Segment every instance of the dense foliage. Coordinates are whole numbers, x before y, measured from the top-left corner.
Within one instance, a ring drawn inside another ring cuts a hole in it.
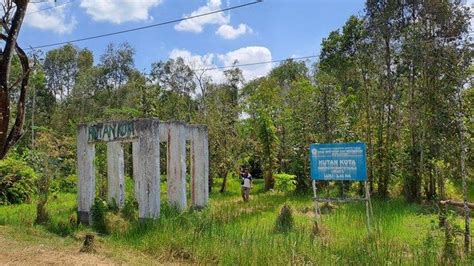
[[[297,176],[288,174],[282,173],[274,175],[275,179],[275,189],[279,191],[286,192],[290,192],[295,190],[296,186],[296,177]]]
[[[0,205],[15,204],[29,202],[36,193],[36,174],[32,168],[27,165],[24,161],[12,158],[8,158],[0,161]]]

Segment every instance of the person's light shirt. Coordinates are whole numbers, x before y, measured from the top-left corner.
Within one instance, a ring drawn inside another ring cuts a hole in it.
[[[244,182],[243,187],[250,188],[251,186],[251,179],[249,178],[244,178]]]

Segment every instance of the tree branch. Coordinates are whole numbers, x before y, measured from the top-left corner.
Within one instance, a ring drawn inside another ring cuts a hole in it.
[[[16,44],[16,50],[21,63],[23,72],[23,76],[20,88],[20,94],[19,99],[17,105],[17,112],[15,122],[8,136],[6,144],[6,150],[10,147],[20,139],[23,134],[23,126],[25,118],[25,104],[30,72],[29,61],[27,56],[25,52]]]
[[[5,46],[3,50],[3,55],[0,62],[0,79],[4,79],[4,82],[7,83],[10,70],[10,63],[13,56],[16,45],[16,41],[24,18],[26,11],[28,0],[14,0],[16,7],[15,13],[14,13],[10,28],[6,31],[7,37],[5,41]],[[7,87],[2,86],[0,89],[7,90]]]
[[[25,104],[26,94],[29,78],[29,63],[26,54],[17,44],[17,40],[22,23],[25,16],[28,3],[29,0],[8,0],[5,4],[7,11],[3,16],[1,22],[5,32],[0,37],[5,43],[0,58],[0,159],[4,157],[11,146],[21,137],[25,114]],[[10,89],[9,82],[11,65],[11,61],[15,52],[16,51],[21,63],[23,72],[23,76],[21,80],[20,91],[20,95],[17,106],[17,115],[13,127],[9,131],[10,119],[10,97],[9,93]],[[10,13],[14,9],[14,13],[10,24]]]

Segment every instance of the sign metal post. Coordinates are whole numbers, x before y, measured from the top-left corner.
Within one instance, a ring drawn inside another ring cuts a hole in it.
[[[366,148],[365,143],[334,143],[332,144],[314,144],[310,145],[311,174],[315,208],[317,222],[321,222],[321,214],[319,206],[319,202],[338,202],[342,203],[346,202],[365,201],[366,208],[367,230],[370,235],[372,230],[371,223],[371,218],[373,221],[373,213],[369,188],[367,181]],[[364,183],[365,194],[363,198],[326,198],[317,196],[317,188],[316,181],[359,181]]]

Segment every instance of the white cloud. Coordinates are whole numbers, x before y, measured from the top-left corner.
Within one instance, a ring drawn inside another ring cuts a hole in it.
[[[175,59],[179,57],[183,58],[186,63],[193,69],[198,70],[208,69],[218,67],[212,62],[216,58],[215,54],[209,53],[211,54],[199,55],[193,55],[190,51],[182,49],[173,49],[171,52],[169,57],[172,59]],[[211,77],[213,81],[217,82],[221,82],[225,79],[222,71],[217,69],[205,70],[205,75]]]
[[[85,9],[87,14],[91,16],[94,21],[106,21],[118,24],[131,21],[139,21],[152,19],[149,13],[150,9],[161,4],[162,0],[119,0],[121,1],[113,0],[81,0],[80,6]]]
[[[253,32],[253,31],[250,27],[245,24],[241,24],[236,28],[235,28],[230,25],[225,24],[220,26],[216,33],[218,35],[225,39],[235,39],[240,36],[249,33],[249,34]]]
[[[207,69],[211,68],[210,70],[206,70],[205,74],[211,77],[213,81],[219,83],[224,81],[223,71],[226,69],[211,69],[217,67],[218,65],[227,67],[233,65],[235,61],[238,64],[248,64],[271,61],[272,57],[270,50],[268,48],[259,46],[251,46],[242,48],[223,54],[216,54],[210,53],[203,55],[196,55],[186,50],[180,49],[175,49],[171,51],[170,58],[176,59],[176,58],[181,57],[194,69]],[[272,69],[272,63],[266,63],[268,64],[263,64],[244,66],[239,67],[241,68],[244,78],[248,81],[265,75]]]
[[[75,17],[71,17],[68,19],[66,15],[67,7],[64,5],[42,11],[39,10],[48,8],[55,5],[54,0],[50,0],[46,2],[28,5],[24,23],[28,26],[44,30],[50,30],[56,33],[63,34],[67,33],[71,33],[75,27],[77,23]]]
[[[223,12],[191,19],[182,21],[173,27],[179,31],[186,31],[190,32],[199,33],[203,31],[203,26],[207,24],[215,24],[219,25],[228,24],[230,21],[230,16],[226,16]],[[189,15],[184,15],[183,17],[195,16],[200,14],[207,13],[221,9],[221,0],[209,0],[205,6],[200,7]]]
[[[270,51],[268,48],[259,46],[251,46],[238,49],[227,53],[223,55],[219,55],[218,58],[222,61],[225,66],[231,66],[236,60],[238,64],[250,64],[260,62],[267,62],[272,60],[272,56]],[[272,68],[273,64],[271,62],[266,64],[262,64],[246,66],[240,67],[246,80],[250,80],[256,78],[261,77],[267,74]]]

